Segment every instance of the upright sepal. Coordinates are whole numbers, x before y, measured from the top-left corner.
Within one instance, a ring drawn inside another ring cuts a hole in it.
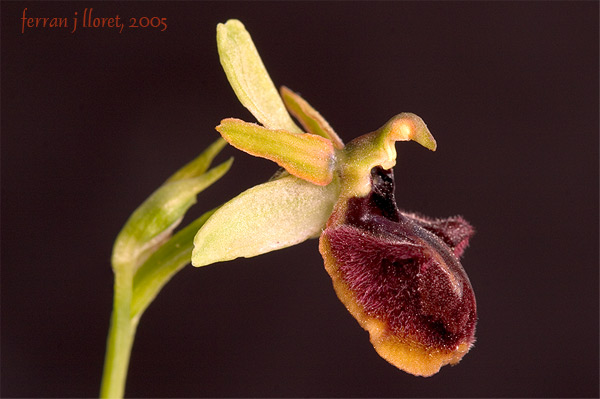
[[[261,124],[268,128],[275,129],[284,129],[290,132],[301,133],[301,129],[294,123],[287,111],[264,65],[248,32],[240,21],[233,19],[217,26],[217,43],[221,64],[233,89],[241,103],[248,109]]]

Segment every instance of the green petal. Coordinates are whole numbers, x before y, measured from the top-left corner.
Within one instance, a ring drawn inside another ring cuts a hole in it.
[[[244,192],[219,208],[200,230],[194,240],[194,249],[192,255],[192,265],[202,266],[217,262],[230,260],[240,257],[251,257],[297,244],[320,234],[330,214],[339,194],[339,183],[336,178],[329,186],[317,186],[292,176],[288,176],[253,187]]]
[[[330,183],[333,177],[335,155],[332,143],[323,137],[307,133],[299,134],[281,130],[271,130],[258,125],[231,118],[223,120],[216,130],[233,146],[252,155],[262,157],[274,161],[293,175],[318,185],[326,185]]]
[[[336,149],[341,149],[345,146],[342,141],[329,124],[312,106],[296,93],[284,86],[280,90],[281,96],[289,112],[298,119],[306,131],[331,140]]]
[[[217,44],[221,63],[229,81],[240,102],[252,113],[257,120],[267,128],[287,130],[296,133],[302,133],[301,129],[293,122],[284,105],[259,55],[249,34],[242,23],[237,20],[230,20],[223,24],[217,24]]]

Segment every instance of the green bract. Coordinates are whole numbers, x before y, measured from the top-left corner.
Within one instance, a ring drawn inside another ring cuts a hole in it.
[[[193,239],[196,233],[214,212],[214,209],[205,213],[187,226],[179,231],[170,239],[153,253],[139,268],[135,274],[133,280],[133,289],[130,316],[136,323],[145,309],[159,293],[162,288],[171,278],[176,273],[190,262],[193,245]]]
[[[223,140],[219,139],[202,154],[179,170],[162,185],[141,205],[132,214],[119,234],[113,249],[112,262],[114,268],[129,267],[137,269],[148,256],[170,237],[172,231],[181,221],[185,213],[196,201],[196,195],[222,177],[229,169],[232,163],[231,159],[206,172],[211,161],[226,144]]]

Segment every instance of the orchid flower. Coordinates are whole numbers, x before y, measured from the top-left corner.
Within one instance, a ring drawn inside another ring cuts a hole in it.
[[[278,92],[268,74],[249,34],[240,21],[231,20],[217,26],[217,41],[221,63],[236,96],[260,123],[256,124],[233,118],[223,119],[216,129],[229,144],[249,154],[274,161],[284,170],[269,181],[251,188],[224,204],[209,217],[195,236],[191,263],[198,267],[242,257],[251,257],[297,244],[319,236],[319,250],[338,297],[363,328],[369,332],[372,345],[383,358],[398,368],[415,375],[428,376],[436,374],[443,365],[458,363],[473,345],[477,315],[474,293],[468,277],[459,260],[475,230],[461,217],[433,219],[399,210],[394,197],[395,142],[412,140],[431,150],[436,151],[436,141],[421,118],[411,113],[401,113],[373,132],[356,138],[345,145],[324,118],[297,94],[285,87]],[[302,125],[303,130],[293,121],[292,116]]]

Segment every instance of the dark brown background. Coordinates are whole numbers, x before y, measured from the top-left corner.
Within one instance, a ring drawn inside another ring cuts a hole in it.
[[[1,395],[5,397],[86,397],[98,394],[112,295],[112,276],[109,263],[112,242],[130,212],[161,182],[218,136],[213,129],[223,117],[252,118],[238,103],[219,65],[215,42],[215,25],[230,18],[241,18],[252,35],[275,82],[296,89],[323,114],[346,141],[377,128],[398,112],[413,111],[425,120],[439,143],[435,154],[412,143],[398,143],[397,198],[401,208],[439,217],[462,213],[478,230],[463,261],[476,292],[480,317],[475,348],[459,364],[425,380],[396,370],[376,355],[365,333],[337,300],[314,241],[263,256],[196,269],[188,267],[169,283],[141,320],[133,353],[127,393],[130,397],[251,396],[551,397],[598,396],[598,2],[385,2],[183,3],[2,2],[2,342]],[[21,30],[22,8],[31,16],[67,16],[91,6],[98,17],[168,17],[168,30],[109,31]],[[193,217],[270,176],[275,166],[229,148],[218,158],[237,157],[231,172],[214,187],[200,195]]]

